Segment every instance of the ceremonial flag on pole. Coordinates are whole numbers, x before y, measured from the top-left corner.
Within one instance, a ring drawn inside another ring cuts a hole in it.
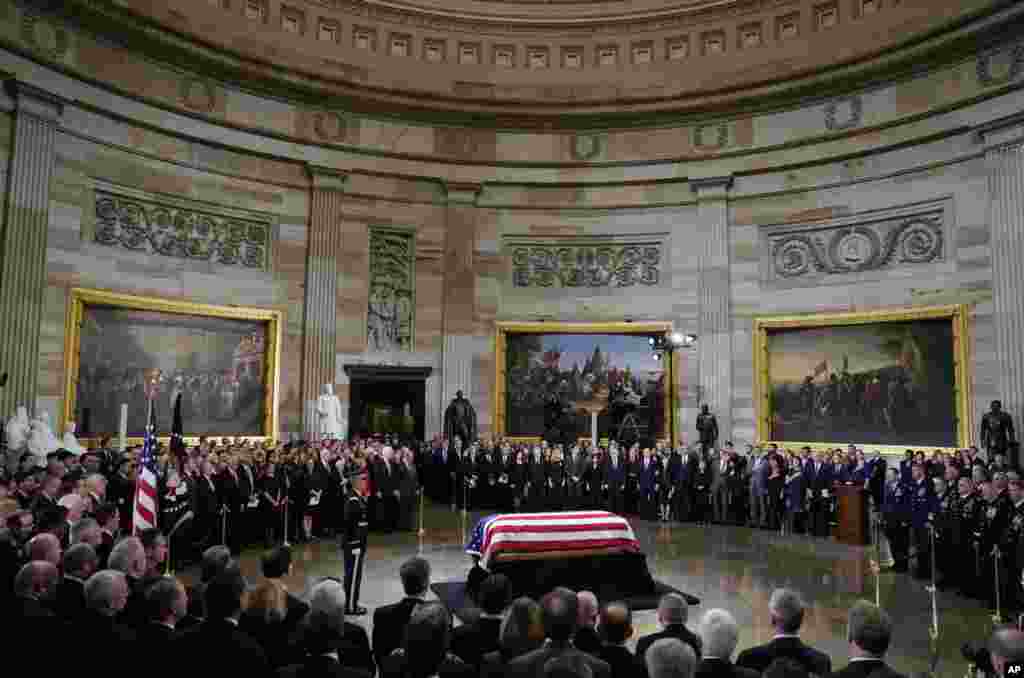
[[[139,463],[139,468],[136,483],[133,517],[133,534],[137,534],[142,530],[157,527],[158,509],[157,469],[156,454],[156,426],[155,413],[152,400],[149,400],[147,422],[142,454]]]
[[[182,398],[182,393],[176,396],[174,405],[170,443],[170,450],[172,457],[178,464],[179,471],[183,469],[186,454],[186,450],[183,435],[183,423],[181,410]]]
[[[828,364],[827,360],[828,359],[824,360],[814,368],[813,379],[828,371]]]

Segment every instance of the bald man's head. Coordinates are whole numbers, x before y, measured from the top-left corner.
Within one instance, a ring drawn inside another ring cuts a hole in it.
[[[14,583],[14,593],[20,596],[45,600],[52,599],[56,592],[59,575],[57,567],[50,562],[39,560],[34,560],[25,564],[17,573]]]
[[[1006,669],[1008,665],[1024,666],[1024,633],[1013,627],[1003,627],[993,632],[988,645],[994,667],[998,676],[1006,676]]]
[[[596,595],[590,591],[582,591],[577,594],[577,601],[578,607],[577,611],[579,628],[593,628],[597,622],[599,610],[599,605]]]
[[[631,611],[627,603],[620,601],[606,604],[601,612],[600,623],[601,634],[608,643],[615,644],[622,644],[631,637],[633,632]]]
[[[30,540],[27,547],[29,560],[34,561],[45,561],[50,563],[56,567],[61,563],[62,555],[62,551],[59,539],[51,533],[40,533]]]

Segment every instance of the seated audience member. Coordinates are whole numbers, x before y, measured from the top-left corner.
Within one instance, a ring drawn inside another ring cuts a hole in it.
[[[648,678],[693,678],[697,665],[698,660],[692,646],[677,638],[668,637],[659,639],[650,644],[643,656],[644,669]]]
[[[291,548],[287,546],[279,546],[267,552],[261,559],[261,566],[263,577],[276,583],[285,593],[286,606],[285,627],[288,632],[293,632],[309,610],[309,606],[300,599],[289,592],[282,579],[290,574],[292,570],[292,555]]]
[[[642,662],[647,649],[655,642],[664,638],[677,638],[690,646],[699,660],[701,653],[701,639],[686,627],[688,616],[688,604],[682,596],[676,593],[668,593],[661,598],[657,611],[657,619],[663,630],[638,639],[636,647],[636,657]]]
[[[98,522],[92,517],[85,517],[77,522],[71,531],[71,545],[85,543],[97,550],[97,557],[99,557],[99,549],[103,543],[103,536],[101,528]]]
[[[635,658],[626,646],[633,633],[631,610],[626,602],[614,602],[604,606],[601,612],[599,626],[599,631],[604,643],[597,656],[610,665],[612,678],[629,678],[637,673],[638,667]]]
[[[101,543],[97,550],[101,568],[107,568],[109,555],[115,542],[120,520],[119,511],[116,504],[108,502],[99,506],[92,515],[101,528]]]
[[[599,614],[599,607],[596,595],[590,591],[582,591],[577,594],[578,612],[578,628],[573,639],[573,645],[580,650],[596,656],[603,645],[596,628]]]
[[[59,573],[56,566],[47,561],[33,560],[22,566],[14,578],[13,587],[14,600],[4,608],[4,615],[8,628],[13,630],[17,639],[48,638],[59,629],[59,621],[51,608],[59,583]],[[12,642],[12,647],[19,647],[16,643]]]
[[[401,644],[406,625],[414,609],[424,603],[430,585],[430,565],[424,558],[415,557],[404,562],[400,568],[399,573],[405,596],[400,602],[380,607],[374,611],[372,641],[374,657],[378,666],[382,666],[382,660]]]
[[[59,539],[53,534],[46,531],[36,535],[29,540],[26,549],[29,561],[43,561],[48,562],[57,567],[61,564],[63,552]]]
[[[413,611],[406,626],[402,646],[385,659],[381,667],[381,678],[427,678],[472,677],[477,675],[473,667],[465,663],[449,652],[452,622],[451,616],[443,604],[436,602],[424,602]]]
[[[736,666],[730,661],[738,641],[738,629],[736,621],[730,613],[721,609],[712,609],[705,613],[700,622],[700,636],[702,640],[703,653],[696,672],[697,678],[757,678],[758,674],[753,670]]]
[[[315,584],[310,593],[309,611],[301,630],[301,649],[308,655],[300,662],[283,668],[277,673],[282,678],[315,678],[324,677],[347,678],[370,678],[375,672],[371,658],[370,667],[366,667],[366,660],[370,658],[369,645],[364,630],[345,621],[346,598],[343,584],[335,580],[325,580]],[[358,629],[362,634],[365,649],[356,658],[350,655],[352,629],[348,627]]]
[[[810,678],[811,675],[802,664],[792,659],[782,657],[774,659],[766,668],[762,674],[762,678]]]
[[[606,662],[574,648],[571,641],[578,627],[578,607],[576,593],[564,588],[558,588],[543,597],[541,601],[542,617],[546,638],[546,644],[538,649],[518,657],[507,664],[506,676],[534,677],[540,675],[545,664],[554,657],[565,655],[578,655],[584,657],[596,678],[610,678],[611,669]]]
[[[167,538],[158,528],[151,528],[140,531],[138,536],[142,544],[146,558],[146,567],[142,580],[146,581],[153,580],[163,575],[168,552]]]
[[[1006,670],[1008,665],[1012,664],[1017,666],[1024,665],[1024,633],[1013,627],[997,628],[992,634],[987,644],[993,668],[999,678],[1013,678]]]
[[[544,665],[542,673],[542,678],[593,678],[593,672],[590,667],[581,657],[575,656],[559,656],[551,659]]]
[[[85,610],[85,604],[84,583],[98,568],[98,559],[95,551],[92,546],[84,543],[78,543],[71,546],[64,554],[62,561],[63,576],[57,588],[55,604],[54,609],[63,621],[71,621],[80,616]]]
[[[473,565],[467,575],[465,590],[465,595],[479,606],[480,602],[478,596],[480,588],[483,582],[491,574],[479,564],[481,559],[479,555],[471,555]]]
[[[266,656],[259,643],[237,628],[242,612],[242,601],[246,588],[245,580],[237,567],[229,567],[205,586],[205,599],[206,617],[202,623],[185,631],[170,647],[174,656],[185,658],[207,657],[216,659],[218,666],[229,667],[234,676],[267,676],[270,670]]]
[[[772,594],[769,603],[769,612],[771,623],[776,632],[774,639],[769,643],[744,650],[737,658],[736,665],[752,669],[761,674],[777,657],[790,659],[801,665],[808,673],[820,676],[827,676],[831,671],[831,659],[825,654],[804,644],[798,636],[804,616],[805,605],[797,592],[787,589],[776,589]]]
[[[227,546],[218,545],[207,548],[202,554],[200,566],[200,582],[195,586],[187,590],[189,604],[187,616],[178,623],[177,630],[181,632],[201,623],[205,617],[204,591],[207,584],[226,570],[232,563],[231,552]]]
[[[503,676],[505,665],[514,658],[539,648],[544,643],[544,630],[540,605],[528,597],[521,597],[514,600],[505,610],[499,632],[499,648],[482,656],[481,676],[485,678],[489,676]]]
[[[173,577],[163,576],[150,582],[145,590],[146,622],[137,628],[138,639],[141,647],[152,649],[159,657],[178,636],[176,626],[187,613],[187,595],[183,584]]]
[[[850,661],[847,666],[831,674],[835,678],[901,678],[901,674],[893,670],[884,663],[884,656],[891,642],[892,626],[889,616],[878,607],[865,601],[858,601],[851,608],[848,614],[847,635],[849,645]]]
[[[267,580],[247,592],[245,609],[240,618],[238,628],[256,640],[263,649],[271,666],[276,668],[291,663],[293,659],[288,642],[290,632],[285,623],[287,612],[286,592],[275,580]]]
[[[97,572],[87,580],[84,587],[86,611],[74,624],[70,635],[77,644],[79,657],[88,656],[89,652],[95,652],[97,648],[103,648],[104,655],[117,656],[132,650],[137,637],[133,630],[120,622],[119,618],[129,600],[129,585],[123,572],[108,569]],[[120,671],[126,675],[128,671]]]
[[[121,622],[133,627],[145,622],[145,600],[143,579],[145,575],[148,561],[142,541],[137,537],[123,537],[113,548],[108,560],[109,569],[121,572],[125,575],[129,591],[129,596],[127,604],[121,613]]]
[[[478,601],[482,610],[477,620],[471,623],[460,626],[453,631],[451,647],[453,653],[469,665],[480,666],[483,654],[499,649],[499,634],[502,621],[501,615],[509,600],[510,584],[508,577],[502,574],[490,575],[481,585],[478,594]]]

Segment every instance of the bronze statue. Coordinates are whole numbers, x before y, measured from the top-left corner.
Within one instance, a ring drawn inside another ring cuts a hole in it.
[[[475,410],[467,399],[463,398],[463,393],[460,389],[445,411],[444,422],[444,431],[447,438],[452,441],[456,436],[460,438],[466,446],[477,440],[477,422]]]
[[[980,436],[982,448],[988,451],[990,461],[997,454],[1006,454],[1011,445],[1015,444],[1015,436],[1012,418],[1008,413],[1001,411],[1001,401],[995,400],[991,402],[990,411],[982,416]]]
[[[714,415],[709,412],[709,405],[703,404],[701,408],[701,413],[697,416],[696,426],[699,436],[699,441],[703,452],[707,452],[715,447],[719,434],[717,421]]]

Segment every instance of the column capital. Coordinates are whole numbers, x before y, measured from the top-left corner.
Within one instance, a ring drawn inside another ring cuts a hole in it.
[[[311,188],[315,190],[320,190],[343,191],[348,178],[348,173],[333,168],[306,163],[306,169],[311,181]]]
[[[446,201],[450,204],[456,204],[475,205],[483,189],[483,184],[474,182],[451,182],[445,181],[443,185],[446,195]]]
[[[976,142],[983,145],[989,150],[1003,146],[1018,144],[1024,141],[1024,113],[1015,113],[979,125],[974,128],[974,134]]]
[[[59,124],[66,101],[64,98],[13,77],[4,81],[4,88],[13,101],[17,113],[26,113]]]
[[[696,193],[699,199],[707,199],[724,198],[732,186],[734,180],[732,175],[722,175],[720,176],[690,178],[689,182],[692,190]]]

